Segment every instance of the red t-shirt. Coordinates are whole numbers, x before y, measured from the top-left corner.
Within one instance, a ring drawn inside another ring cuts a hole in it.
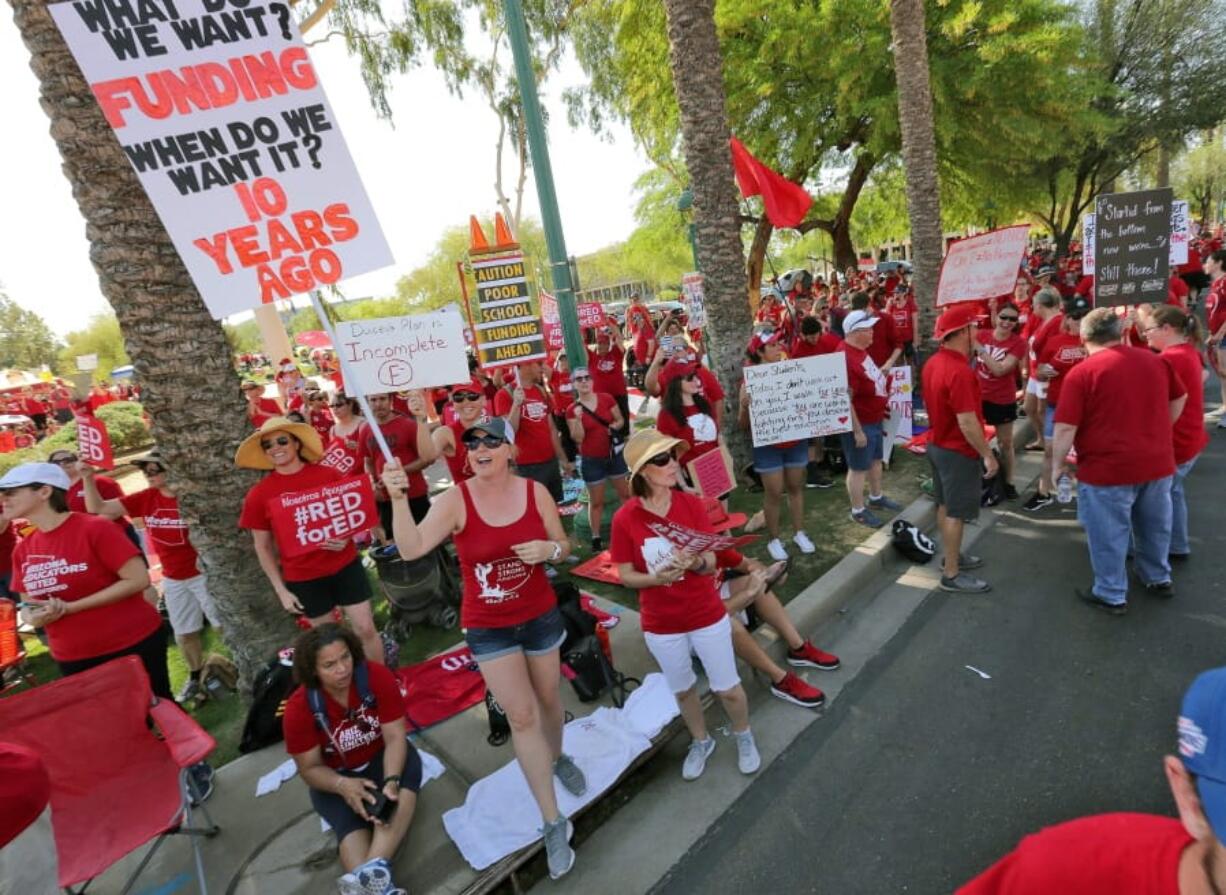
[[[335,421],[331,412],[327,408],[321,409],[313,409],[310,413],[310,418],[309,423],[319,435],[323,443],[327,444],[330,438],[332,427]]]
[[[884,418],[888,409],[889,383],[887,377],[880,369],[867,352],[844,342],[840,346],[840,350],[845,354],[849,389],[851,393],[851,402],[857,417],[862,425],[880,423]]]
[[[410,417],[398,415],[379,425],[391,452],[406,468],[420,458],[417,448],[418,422]],[[368,422],[363,422],[357,431],[358,451],[360,460],[364,464],[368,461],[373,464],[375,479],[379,479],[386,461]],[[421,469],[408,474],[409,489],[407,494],[410,498],[427,496],[428,484]]]
[[[1034,379],[1039,354],[1043,349],[1046,340],[1061,330],[1063,315],[1060,311],[1045,321],[1040,321],[1037,314],[1034,318],[1037,322],[1029,338],[1029,350],[1030,376]]]
[[[282,411],[274,399],[262,397],[258,399],[254,406],[248,404],[248,417],[254,427],[258,429],[264,422],[273,417],[283,415]]]
[[[896,334],[893,321],[887,313],[882,313],[877,316],[877,322],[873,327],[873,339],[866,351],[879,367],[884,366],[893,352],[901,343]]]
[[[384,747],[381,725],[405,719],[405,706],[397,680],[392,671],[378,662],[367,662],[369,691],[374,700],[374,706],[363,707],[355,675],[350,684],[347,704],[342,706],[321,689],[325,712],[331,728],[331,739],[317,724],[309,706],[305,687],[297,687],[287,699],[283,719],[283,731],[287,754],[304,754],[317,747],[321,747],[324,762],[331,768],[358,768],[375,758]],[[332,740],[342,749],[343,755],[336,752]]]
[[[982,400],[979,379],[970,366],[969,358],[957,351],[943,347],[925,363],[922,372],[923,391],[929,415],[932,444],[971,457],[979,457],[978,451],[969,443],[958,424],[957,413],[974,413],[982,427]]]
[[[1067,373],[1054,421],[1078,426],[1075,438],[1079,481],[1098,486],[1139,484],[1174,474],[1173,436],[1168,404],[1186,393],[1170,365],[1148,350],[1118,345],[1097,352]]]
[[[335,469],[346,476],[358,474],[362,471],[360,452],[360,446],[357,440],[357,430],[346,436],[336,435],[324,440],[324,455],[320,462]]]
[[[612,448],[609,428],[598,420],[577,401],[571,406],[570,414],[571,418],[579,420],[583,427],[584,436],[579,448],[580,455],[584,457],[607,459],[610,455]],[[608,394],[597,393],[595,413],[608,423],[612,424],[612,413],[616,405],[615,399]]]
[[[635,334],[633,349],[635,358],[640,367],[646,365],[651,361],[649,343],[654,340],[654,330],[648,321],[644,323]]]
[[[1176,464],[1182,464],[1194,458],[1206,447],[1210,440],[1204,424],[1203,368],[1200,354],[1192,344],[1184,343],[1170,346],[1160,353],[1159,357],[1172,368],[1187,397],[1183,411],[1173,426],[1173,445]]]
[[[1047,828],[1023,838],[1016,849],[958,890],[956,895],[1131,895],[1179,895],[1178,868],[1183,850],[1194,841],[1177,819],[1134,813],[1116,813],[1081,818]]]
[[[1013,404],[1016,397],[1016,369],[1003,376],[995,376],[985,365],[976,360],[975,368],[980,378],[981,393],[984,401],[996,404]],[[1008,356],[1015,356],[1020,361],[1024,355],[1026,348],[1024,340],[1019,335],[1011,334],[1004,340],[998,340],[992,330],[982,330],[977,333],[977,341],[988,348],[990,356],[995,362],[1003,362]]]
[[[1056,377],[1047,381],[1047,405],[1058,406],[1067,375],[1072,368],[1086,359],[1087,353],[1078,333],[1070,334],[1061,330],[1054,333],[1044,341],[1043,347],[1038,356],[1039,365],[1050,364],[1057,372]]]
[[[181,517],[177,497],[164,495],[157,488],[148,488],[119,498],[126,513],[143,518],[146,532],[161,560],[164,577],[174,580],[185,580],[193,578],[200,574],[197,563],[199,557],[189,541],[188,527]]]
[[[468,450],[463,442],[463,435],[466,430],[464,424],[457,419],[446,424],[452,434],[455,445],[453,456],[443,456],[451,474],[453,482],[459,482],[471,478],[473,474],[467,463]]]
[[[832,353],[838,350],[841,343],[840,339],[831,332],[823,331],[815,343],[810,343],[802,337],[798,337],[794,340],[788,353],[789,357],[793,359]]]
[[[50,779],[44,764],[35,752],[17,744],[0,743],[0,804],[4,809],[0,814],[0,849],[7,845],[30,826],[45,810],[50,800]]]
[[[588,365],[593,381],[593,390],[616,396],[627,395],[627,387],[623,365],[624,351],[618,346],[611,346],[607,353],[601,354],[593,349],[588,348]]]
[[[12,554],[17,542],[17,531],[16,522],[10,522],[0,527],[0,575],[10,575],[12,568]]]
[[[79,513],[87,514],[84,496],[84,479],[79,479],[71,484],[66,494],[66,498],[69,511]],[[122,489],[114,479],[103,475],[95,475],[95,482],[99,495],[103,500],[120,499],[123,495]],[[114,520],[118,527],[126,532],[130,524],[126,517],[122,516]]]
[[[697,373],[701,387],[700,392],[713,406],[718,402],[724,401],[725,392],[718,379],[710,369],[704,365],[698,364]]]
[[[128,560],[139,555],[138,549],[120,529],[100,517],[73,512],[54,530],[45,532],[36,530],[18,543],[12,555],[13,577],[11,589],[37,600],[55,598],[74,603],[118,582],[118,571]],[[74,661],[114,653],[137,644],[157,630],[162,621],[156,609],[138,592],[114,603],[65,616],[45,627],[52,655],[57,661]]]
[[[633,498],[616,512],[612,521],[610,556],[614,563],[629,563],[640,573],[650,573],[670,551],[670,541],[654,529],[678,529],[711,533],[709,517],[701,498],[674,490],[667,516],[661,517],[643,508],[638,498]],[[641,629],[656,634],[675,634],[696,630],[717,623],[726,614],[711,577],[690,572],[671,585],[645,588],[639,591]]]
[[[296,473],[286,474],[272,471],[248,491],[244,499],[239,521],[239,527],[251,530],[273,531],[271,515],[273,503],[283,494],[314,488],[341,480],[344,476],[335,469],[315,463],[308,463]],[[291,582],[306,581],[334,575],[358,557],[353,541],[349,541],[341,551],[331,551],[320,548],[297,556],[288,557],[282,552],[280,559],[283,578]]]
[[[1205,305],[1208,323],[1209,337],[1211,340],[1214,335],[1226,322],[1226,276],[1222,276],[1213,282],[1205,301]]]
[[[914,341],[914,315],[919,311],[913,295],[908,293],[904,302],[901,306],[893,299],[887,304],[886,313],[892,319],[895,335],[899,343]]]
[[[565,416],[567,411],[574,402],[575,398],[574,386],[571,382],[569,373],[558,370],[553,370],[550,375],[549,383],[554,415]]]
[[[525,397],[520,409],[519,425],[515,428],[516,463],[531,464],[547,462],[555,458],[551,434],[553,425],[550,407],[542,390],[535,385],[524,390]],[[509,417],[513,401],[511,392],[506,389],[501,389],[495,399],[495,415]]]
[[[662,434],[684,440],[690,449],[679,458],[682,467],[718,446],[718,429],[713,417],[702,412],[697,405],[685,406],[685,423],[679,422],[673,414],[662,409],[657,416],[657,428]]]

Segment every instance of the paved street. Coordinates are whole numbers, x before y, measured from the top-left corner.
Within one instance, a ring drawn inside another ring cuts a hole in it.
[[[1173,814],[1160,759],[1173,749],[1175,719],[1181,694],[1196,672],[1226,662],[1226,606],[1222,495],[1226,490],[1226,432],[1215,435],[1189,481],[1194,558],[1175,569],[1176,598],[1163,603],[1134,591],[1128,616],[1109,617],[1077,602],[1071,590],[1090,581],[1085,544],[1072,509],[1050,507],[1035,518],[1018,510],[1004,516],[976,545],[995,590],[984,598],[932,593],[878,656],[847,687],[822,723],[811,725],[655,888],[658,893],[935,893],[950,892],[1038,827],[1087,814],[1125,809]],[[966,664],[992,675],[985,681]]]

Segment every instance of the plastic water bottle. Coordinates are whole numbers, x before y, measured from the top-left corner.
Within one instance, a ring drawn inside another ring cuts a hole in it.
[[[1073,496],[1073,486],[1071,478],[1068,474],[1062,474],[1058,480],[1057,485],[1057,501],[1061,504],[1068,504],[1072,502]]]

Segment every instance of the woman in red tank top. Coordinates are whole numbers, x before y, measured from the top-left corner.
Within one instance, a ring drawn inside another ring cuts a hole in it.
[[[461,620],[469,650],[477,662],[491,694],[507,714],[516,756],[541,813],[550,876],[557,879],[573,866],[569,821],[559,812],[553,784],[554,775],[573,796],[586,791],[585,776],[571,758],[561,751],[563,711],[560,699],[560,646],[566,634],[543,564],[563,560],[571,551],[554,502],[545,486],[512,473],[514,447],[508,441],[505,419],[497,417],[465,428],[462,439],[472,476],[436,499],[421,524],[414,523],[405,501],[393,500],[393,534],[400,553],[406,560],[421,557],[452,536],[460,559],[463,581]],[[383,480],[390,495],[407,494],[408,480],[398,462],[384,467]]]
[[[482,384],[474,380],[450,388],[450,399],[457,418],[434,430],[432,436],[436,450],[445,460],[450,471],[453,482],[458,483],[472,477],[473,473],[468,464],[468,452],[463,442],[464,432],[486,416],[487,402]]]

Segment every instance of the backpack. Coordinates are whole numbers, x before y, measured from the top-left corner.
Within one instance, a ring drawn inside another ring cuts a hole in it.
[[[566,635],[559,652],[564,655],[576,646],[583,638],[596,633],[596,619],[582,608],[580,601],[581,595],[579,589],[570,581],[554,584],[554,590],[558,600],[558,609],[564,624]]]
[[[205,660],[201,669],[200,681],[206,693],[212,698],[219,698],[227,693],[236,691],[238,687],[238,676],[236,666],[227,658],[217,654],[210,654]]]
[[[836,476],[847,472],[847,462],[843,451],[841,438],[837,435],[825,436],[823,443],[823,452],[826,464],[832,476]]]
[[[899,552],[909,561],[916,564],[927,564],[936,554],[936,544],[912,523],[899,519],[893,523],[892,532],[892,543],[895,549]]]
[[[317,727],[327,736],[333,751],[348,769],[343,751],[333,736],[333,729],[327,714],[324,695],[319,688],[305,688],[307,703],[315,720]],[[376,701],[369,685],[369,668],[367,662],[363,661],[354,664],[354,679],[358,692],[360,703],[358,708],[348,710],[346,718],[352,720],[361,710],[375,707]]]
[[[999,451],[993,450],[998,466],[998,472],[990,478],[986,477],[982,478],[981,507],[992,507],[1006,500],[1002,458]]]
[[[615,669],[605,653],[598,638],[593,634],[582,638],[568,651],[563,654],[563,674],[570,682],[580,701],[585,703],[594,701],[606,692],[610,692],[614,706],[621,708],[632,685],[637,686],[641,683],[638,679],[626,676]]]
[[[295,686],[291,668],[274,658],[255,677],[252,689],[252,700],[245,722],[239,749],[244,754],[258,750],[283,740],[282,720],[286,701]]]

